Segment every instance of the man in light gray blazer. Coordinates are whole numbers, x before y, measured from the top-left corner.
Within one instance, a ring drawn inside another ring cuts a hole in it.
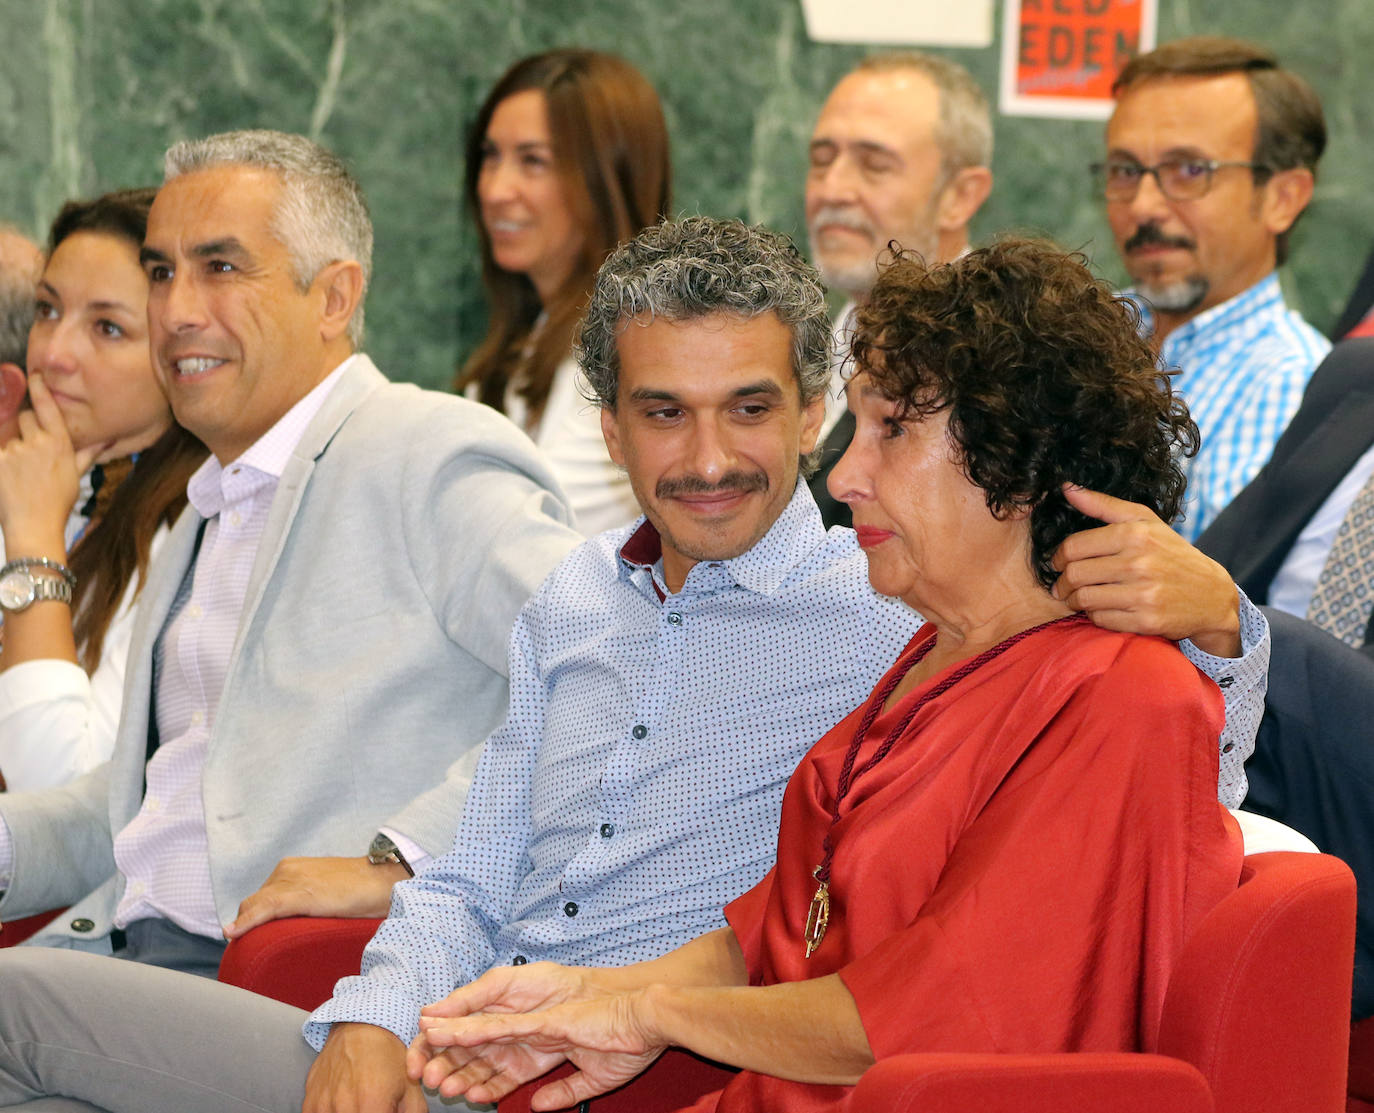
[[[480,743],[506,713],[506,641],[518,609],[578,539],[553,476],[530,442],[500,415],[460,399],[391,383],[357,350],[370,262],[372,230],[360,189],[336,158],[307,139],[270,132],[239,132],[172,147],[143,250],[154,362],[179,421],[206,442],[213,455],[188,486],[190,501],[142,591],[115,754],[109,763],[61,790],[0,795],[0,919],[71,905],[35,942],[99,951],[214,975],[226,925],[285,855],[301,855],[320,886],[374,894],[450,843]]]

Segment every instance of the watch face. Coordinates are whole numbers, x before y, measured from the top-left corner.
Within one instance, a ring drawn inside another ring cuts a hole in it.
[[[22,610],[33,601],[34,585],[31,575],[26,571],[19,568],[0,579],[0,607],[13,611]]]

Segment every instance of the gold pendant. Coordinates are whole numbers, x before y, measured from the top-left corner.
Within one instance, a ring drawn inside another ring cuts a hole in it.
[[[830,903],[829,899],[828,882],[821,881],[810,903],[805,931],[806,952],[805,957],[809,959],[814,951],[818,948],[824,937],[828,923]],[[820,871],[819,865],[813,872],[813,877]]]

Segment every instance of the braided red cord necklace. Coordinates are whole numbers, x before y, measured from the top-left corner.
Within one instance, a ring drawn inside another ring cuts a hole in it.
[[[923,707],[982,666],[1033,634],[1061,623],[1087,620],[1085,615],[1075,613],[1042,623],[1019,632],[961,664],[946,677],[915,701],[857,774],[853,770],[858,751],[870,728],[892,694],[910,670],[922,661],[935,646],[937,638],[933,637],[915,655],[905,669],[892,674],[872,696],[847,750],[838,779],[830,823],[824,836],[822,861],[812,872],[819,885],[809,907],[804,936],[807,959],[818,948],[825,935],[830,913],[829,886],[834,849],[832,836],[840,817],[841,807],[855,779],[867,773],[883,760]]]

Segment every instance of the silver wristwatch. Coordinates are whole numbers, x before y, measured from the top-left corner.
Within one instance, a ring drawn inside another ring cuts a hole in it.
[[[54,600],[71,605],[76,579],[69,569],[59,562],[45,558],[20,558],[7,562],[0,570],[0,608],[11,613],[21,612],[36,602]],[[44,569],[54,574],[35,573],[34,569]]]
[[[378,833],[371,842],[367,855],[369,862],[374,865],[399,864],[412,878],[415,872],[392,839],[383,833]]]

